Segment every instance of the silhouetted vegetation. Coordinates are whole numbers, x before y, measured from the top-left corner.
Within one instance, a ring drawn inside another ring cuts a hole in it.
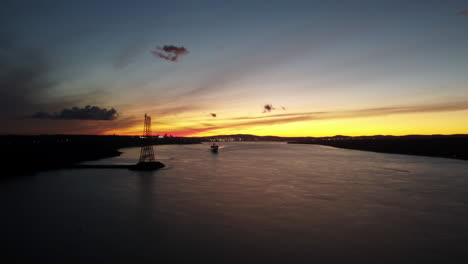
[[[0,136],[0,150],[2,158],[2,163],[6,172],[3,177],[32,174],[39,171],[54,169],[66,168],[72,165],[80,162],[105,158],[117,156],[121,154],[117,149],[128,147],[134,147],[141,146],[144,140],[156,145],[167,144],[196,144],[202,141],[196,138],[181,138],[177,137],[161,138],[155,137],[142,139],[138,136],[111,136],[65,135],[41,135],[39,136]]]
[[[383,135],[351,137],[339,135],[331,137],[289,137],[267,136],[260,136],[245,134],[237,134],[233,135],[221,135],[202,138],[205,141],[213,142],[226,141],[286,141],[291,144],[312,144],[325,145],[340,148],[379,152],[384,153],[404,154],[461,159],[468,160],[468,135],[419,135],[397,136],[381,136]]]
[[[418,135],[406,136],[370,136],[356,137],[340,136],[316,138],[312,137],[290,137],[260,136],[239,134],[237,135],[224,135],[199,138],[163,137],[142,138],[138,136],[110,136],[76,135],[4,136],[0,136],[0,151],[6,173],[3,177],[32,174],[36,172],[45,170],[66,168],[81,162],[117,156],[121,154],[118,149],[128,147],[140,147],[145,139],[155,145],[170,144],[196,144],[206,141],[285,141],[292,144],[314,144],[325,145],[340,148],[389,153],[452,158],[468,160],[468,135],[442,135],[422,136]]]
[[[410,135],[408,136],[376,136],[354,137],[341,136],[318,138],[308,138],[298,139],[288,143],[307,144],[314,144],[325,145],[340,148],[379,152],[386,153],[402,154],[441,157],[468,160],[468,135],[432,135],[428,136],[416,135]]]

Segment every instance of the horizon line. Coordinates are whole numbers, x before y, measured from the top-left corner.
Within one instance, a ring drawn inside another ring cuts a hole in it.
[[[283,136],[267,135],[243,134],[226,134],[206,136],[174,136],[169,133],[168,137],[172,136],[178,138],[204,138],[224,136],[244,136],[267,137],[290,138],[320,138],[343,137],[349,137],[353,138],[362,137],[374,137],[379,136],[394,137],[417,136],[468,136],[468,134],[459,133],[455,134],[408,134],[402,135],[380,134],[366,135],[352,136],[337,134],[330,136]],[[140,137],[143,135],[130,135],[108,134],[0,134],[0,136],[111,136],[134,137]],[[162,136],[160,135],[154,135],[151,137]]]

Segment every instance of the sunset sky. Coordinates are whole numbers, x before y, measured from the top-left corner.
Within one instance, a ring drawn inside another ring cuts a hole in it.
[[[152,116],[154,134],[171,134],[177,136],[201,136],[238,133],[262,135],[297,136],[440,134],[468,133],[468,1],[381,1],[377,0],[359,1],[243,1],[85,1],[46,0],[36,1],[2,0],[0,15],[0,134],[142,134],[144,113]]]

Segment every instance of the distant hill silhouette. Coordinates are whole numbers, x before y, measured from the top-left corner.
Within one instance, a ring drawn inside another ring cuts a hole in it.
[[[370,136],[350,137],[338,136],[327,138],[316,138],[298,139],[288,143],[305,144],[314,144],[325,145],[340,148],[352,149],[388,153],[415,155],[450,158],[468,160],[468,135],[419,135],[397,136],[387,136],[377,135],[375,136]]]
[[[468,160],[468,135],[463,134],[449,135],[410,135],[402,136],[380,135],[351,137],[351,136],[338,135],[330,137],[289,137],[267,136],[259,136],[247,134],[235,134],[233,135],[219,135],[204,138],[204,141],[286,141],[292,144],[312,144],[325,145],[340,148],[389,153],[415,155],[451,158]]]

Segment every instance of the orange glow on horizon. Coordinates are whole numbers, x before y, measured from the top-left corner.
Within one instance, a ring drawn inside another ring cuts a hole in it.
[[[300,137],[322,137],[339,135],[354,136],[379,135],[400,135],[419,134],[423,135],[440,134],[468,134],[468,124],[464,121],[468,115],[468,110],[463,111],[431,113],[419,113],[364,117],[356,117],[290,122],[275,124],[245,125],[241,123],[220,119],[214,126],[206,128],[200,127],[196,127],[197,123],[193,122],[189,124],[185,123],[175,123],[172,127],[167,125],[156,127],[153,124],[153,135],[169,135],[183,137],[199,137],[219,135],[248,134],[263,136]],[[141,135],[142,131],[142,126],[133,126],[125,129],[107,131],[101,134],[110,135]]]

